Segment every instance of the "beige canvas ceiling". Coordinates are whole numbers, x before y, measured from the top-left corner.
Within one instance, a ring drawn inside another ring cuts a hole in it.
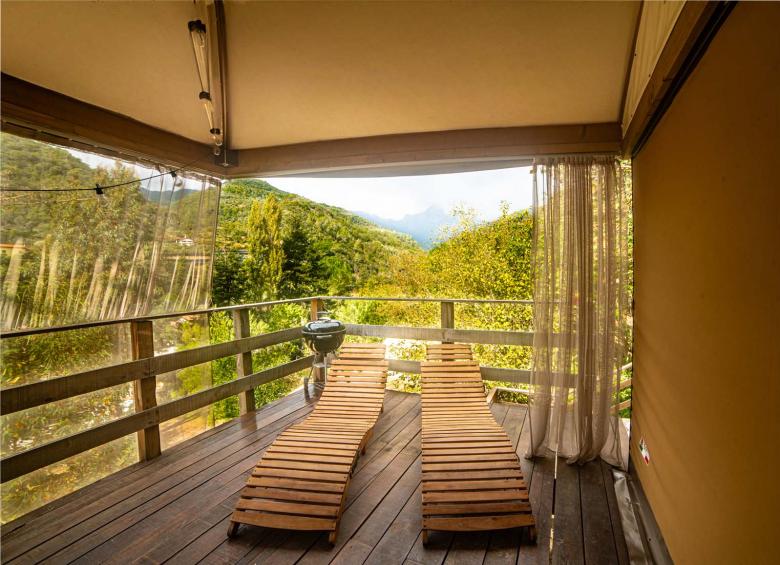
[[[401,133],[492,127],[618,122],[639,3],[622,2],[544,3],[506,2],[328,3],[226,2],[230,124],[233,148],[265,147],[312,141]],[[186,23],[200,14],[192,2],[2,2],[2,72],[200,142],[209,142],[204,112],[197,99],[198,81]]]

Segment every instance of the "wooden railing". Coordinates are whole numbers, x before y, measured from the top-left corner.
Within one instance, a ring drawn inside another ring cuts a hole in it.
[[[437,302],[441,304],[441,326],[425,328],[347,324],[347,333],[354,336],[387,337],[432,341],[531,346],[533,332],[455,329],[455,304],[519,304],[532,305],[532,301],[512,300],[485,300],[438,298],[391,298],[320,296],[149,316],[138,318],[94,322],[49,328],[20,330],[0,334],[2,340],[33,335],[129,323],[132,349],[132,361],[0,390],[0,414],[5,415],[132,381],[134,388],[134,413],[71,435],[42,444],[0,460],[0,477],[4,482],[132,433],[138,433],[139,459],[148,460],[161,454],[159,424],[232,396],[238,396],[241,415],[254,410],[254,388],[274,380],[312,367],[313,357],[307,356],[270,368],[255,372],[252,366],[252,351],[302,338],[299,326],[254,336],[249,335],[249,313],[251,309],[291,303],[309,304],[312,319],[321,311],[325,300],[351,300]],[[233,318],[235,340],[159,355],[154,355],[152,321],[228,311]],[[237,379],[181,398],[158,404],[156,396],[156,375],[232,356],[237,359]],[[527,383],[531,380],[528,370],[482,367],[483,379]],[[420,362],[391,359],[389,369],[402,372],[420,373]]]

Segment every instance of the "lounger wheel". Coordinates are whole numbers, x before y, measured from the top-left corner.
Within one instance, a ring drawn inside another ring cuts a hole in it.
[[[240,525],[238,522],[230,521],[227,532],[227,537],[231,538],[235,537],[238,531],[238,529]]]

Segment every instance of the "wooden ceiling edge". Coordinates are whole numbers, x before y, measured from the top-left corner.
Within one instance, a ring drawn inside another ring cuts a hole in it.
[[[185,167],[189,170],[221,177],[225,169],[215,163],[211,146],[194,141],[125,116],[42,87],[2,72],[0,76],[0,116],[2,120],[2,131],[81,150],[88,151],[111,157],[138,160],[176,167]]]
[[[629,52],[629,59],[623,85],[623,89],[621,95],[620,106],[618,110],[619,116],[619,121],[621,128],[625,120],[625,114],[626,102],[631,79],[631,75],[636,56],[636,52],[637,44],[642,17],[645,9],[646,0],[640,0],[640,6],[637,12],[636,20],[634,24],[634,30]]]
[[[475,163],[484,162],[492,169],[497,162],[561,154],[592,153],[618,153],[621,148],[621,129],[619,123],[607,123],[485,128],[397,134],[313,142],[270,147],[242,149],[237,151],[238,164],[227,168],[216,163],[210,146],[148,125],[126,116],[78,100],[2,73],[0,108],[3,131],[64,146],[117,158],[131,159],[178,167],[224,179],[351,171],[382,170],[383,175],[393,168],[416,170],[425,165],[438,166],[457,163],[470,163],[469,170],[475,170]]]
[[[621,152],[625,158],[635,156],[658,122],[689,74],[690,74],[712,38],[732,9],[735,2],[711,1],[687,1],[683,7],[656,64],[623,136]]]
[[[226,171],[225,178],[244,178],[262,176],[302,175],[322,172],[386,169],[393,166],[401,168],[417,165],[506,161],[537,156],[584,153],[619,153],[621,146],[621,129],[618,123],[584,124],[489,128],[409,133],[313,142],[289,145],[238,150],[238,165]]]

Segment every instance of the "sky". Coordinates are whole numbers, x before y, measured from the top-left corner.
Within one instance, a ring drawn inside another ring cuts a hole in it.
[[[529,167],[450,174],[403,177],[361,178],[288,178],[282,177],[263,179],[283,191],[294,193],[316,201],[340,207],[348,210],[366,212],[388,219],[400,219],[406,215],[422,212],[434,205],[449,213],[456,205],[463,205],[475,209],[482,220],[491,220],[499,216],[500,202],[507,201],[512,211],[530,208],[532,199],[532,180]]]
[[[532,193],[532,180],[529,167],[513,168],[450,174],[397,177],[362,178],[307,178],[279,177],[264,179],[272,185],[284,191],[294,193],[315,201],[340,207],[350,211],[365,212],[384,218],[398,220],[405,216],[422,212],[431,207],[438,207],[448,214],[457,206],[465,206],[475,210],[481,220],[492,220],[499,216],[501,202],[508,202],[510,211],[522,210],[531,207]],[[97,155],[70,149],[70,153],[93,167],[99,166],[112,167],[116,160]],[[156,170],[123,161],[124,165],[134,167],[136,174],[142,178],[157,174]],[[186,182],[186,188],[200,189],[200,182]]]

